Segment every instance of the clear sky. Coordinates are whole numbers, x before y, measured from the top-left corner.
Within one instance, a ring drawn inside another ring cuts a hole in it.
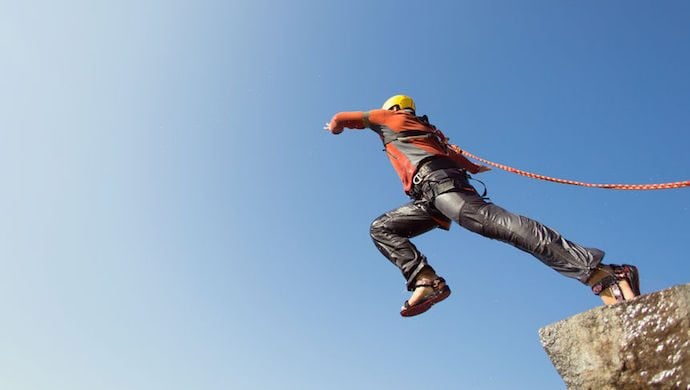
[[[402,319],[397,312],[407,296],[401,275],[374,247],[368,235],[370,221],[407,200],[374,132],[348,131],[336,137],[320,129],[336,111],[377,109],[388,96],[406,92],[457,145],[486,158],[543,174],[593,182],[647,183],[690,180],[690,1],[433,1],[209,1],[3,1],[0,16],[0,388],[11,390],[228,389],[552,389],[565,387],[537,340],[539,328],[600,305],[600,301],[578,282],[564,278],[525,253],[454,226],[450,232],[433,231],[414,241],[454,290],[452,297],[420,317]],[[640,267],[643,293],[690,282],[690,266],[687,253],[690,189],[644,192],[599,190],[544,183],[496,170],[481,175],[495,204],[539,220],[576,242],[606,250],[608,261],[633,263]]]

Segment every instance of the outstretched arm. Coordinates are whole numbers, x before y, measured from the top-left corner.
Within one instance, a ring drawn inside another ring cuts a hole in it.
[[[355,111],[357,112],[342,112],[335,114],[329,123],[328,122],[324,128],[334,134],[340,134],[345,128],[358,129],[363,129],[369,127],[369,112]]]

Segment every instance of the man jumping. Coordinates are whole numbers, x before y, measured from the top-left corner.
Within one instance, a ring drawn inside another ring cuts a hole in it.
[[[474,174],[486,171],[490,168],[472,163],[464,157],[457,146],[449,144],[447,137],[428,121],[427,116],[417,116],[415,103],[409,96],[397,95],[387,99],[382,108],[364,112],[339,112],[324,128],[337,136],[346,128],[357,129],[369,128],[379,135],[391,163],[401,179],[405,193],[411,197],[412,201],[382,215],[372,222],[370,232],[375,245],[386,258],[399,268],[412,295],[401,308],[400,314],[407,317],[421,314],[449,296],[451,291],[445,280],[438,276],[425,257],[409,239],[438,227],[448,230],[452,221],[469,230],[489,238],[502,241],[531,254],[562,275],[575,279],[587,285],[608,305],[634,298],[640,294],[638,269],[631,265],[602,264],[604,252],[595,248],[587,248],[566,239],[554,230],[534,220],[510,212],[486,200],[470,185],[468,172]]]

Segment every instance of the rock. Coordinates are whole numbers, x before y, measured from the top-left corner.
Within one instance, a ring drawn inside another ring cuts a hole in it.
[[[673,389],[690,390],[690,283],[647,295],[615,305],[599,307],[545,327],[539,330],[542,345],[569,389]]]

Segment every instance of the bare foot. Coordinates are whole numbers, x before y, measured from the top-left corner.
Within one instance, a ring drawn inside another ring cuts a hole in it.
[[[413,292],[411,296],[408,300],[408,305],[413,306],[419,303],[422,299],[424,297],[432,293],[434,288],[430,287],[417,287]]]
[[[417,287],[413,292],[411,296],[408,300],[408,304],[412,306],[418,303],[426,296],[434,292],[433,287]],[[419,273],[419,274],[415,280],[415,284],[426,284],[431,285],[436,278],[438,278],[435,272],[426,269]],[[441,288],[446,284],[442,282],[438,288]]]

